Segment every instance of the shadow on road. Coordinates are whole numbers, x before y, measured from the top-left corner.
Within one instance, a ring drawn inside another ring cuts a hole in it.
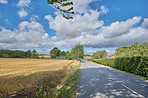
[[[148,82],[145,81],[138,78],[134,77],[131,76],[114,70],[101,66],[85,61],[82,61],[81,74],[80,82],[79,93],[79,98],[90,98],[94,97],[101,98],[106,98],[111,97],[109,98],[127,97],[133,97],[144,98],[144,97],[148,98]]]

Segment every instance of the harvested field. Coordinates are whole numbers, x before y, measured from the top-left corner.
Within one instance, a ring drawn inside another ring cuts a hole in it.
[[[39,56],[39,58],[51,58],[51,56],[49,55],[43,55]]]
[[[80,63],[76,61],[66,60],[61,60],[37,59],[21,59],[5,58],[1,58],[0,61],[0,97],[8,95],[14,93],[18,92],[20,90],[30,87],[30,86],[35,84],[47,78],[56,78],[56,77],[61,75],[62,71],[60,70],[67,71],[65,70],[69,67],[67,66],[76,66]]]

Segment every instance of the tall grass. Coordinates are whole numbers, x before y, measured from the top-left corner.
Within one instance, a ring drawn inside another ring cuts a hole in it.
[[[44,98],[76,98],[77,95],[76,95],[79,83],[80,71],[80,63],[79,66],[73,66],[72,64],[73,69],[73,73],[71,73],[70,68],[72,66],[70,66],[66,69],[68,70],[66,74],[67,74],[67,76],[64,80],[60,85],[56,86],[58,81],[61,79],[60,77],[57,81],[57,79],[56,77],[57,82],[53,81],[55,82],[51,82],[56,84],[56,85],[52,87],[50,86],[52,85],[42,85],[40,89],[36,92],[36,96],[33,97]],[[49,88],[51,89],[48,89]]]

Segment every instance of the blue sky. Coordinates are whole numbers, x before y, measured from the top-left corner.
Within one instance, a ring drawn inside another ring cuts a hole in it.
[[[73,0],[74,4],[74,12],[77,13],[73,15],[74,20],[67,20],[61,16],[59,12],[51,6],[47,4],[46,0],[0,0],[0,49],[17,49],[21,50],[36,49],[38,53],[49,54],[49,52],[54,46],[66,51],[69,50],[78,44],[82,44],[84,47],[85,53],[90,54],[94,53],[95,51],[102,50],[107,50],[109,54],[115,52],[116,48],[123,46],[128,46],[137,42],[141,43],[148,42],[148,15],[147,10],[148,12],[148,5],[147,7],[148,1],[146,0],[80,0]]]

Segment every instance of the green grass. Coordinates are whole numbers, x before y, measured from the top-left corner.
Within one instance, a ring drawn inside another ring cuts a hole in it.
[[[80,71],[80,65],[76,67],[75,70],[75,71],[72,76],[67,79],[63,87],[63,88],[58,91],[56,96],[58,97],[56,98],[76,98],[77,94],[78,87],[79,85]]]
[[[110,67],[111,68],[116,70],[127,74],[132,76],[146,80],[148,80],[148,77],[144,77],[139,75],[136,75],[136,74],[124,71],[114,68]],[[104,66],[105,66],[105,65],[104,64]]]
[[[60,76],[59,79],[57,78],[54,80],[53,79],[49,81],[53,81],[50,85],[48,84],[46,85],[51,86],[53,87],[49,87],[49,90],[46,86],[42,85],[41,88],[37,91],[35,96],[38,98],[76,98],[77,94],[78,86],[79,86],[80,70],[80,63],[78,66],[74,67],[73,68],[73,73],[74,71],[73,76],[71,73],[69,76],[66,80],[65,82],[64,80],[63,86],[59,89],[56,88],[56,85],[60,83],[57,82],[61,80],[60,79],[62,79]],[[70,72],[71,68],[71,67],[66,68],[70,71],[67,72]],[[44,83],[49,83],[51,82],[47,82],[47,81]],[[62,73],[61,76],[63,76]],[[49,80],[48,78],[47,80]]]
[[[122,72],[122,73],[126,73],[127,74],[138,78],[144,79],[144,80],[148,80],[148,77],[141,76],[133,73],[130,73],[130,72],[126,72],[127,71],[120,70],[115,68],[107,66],[107,67],[109,67],[109,68]],[[89,60],[86,61],[92,62],[98,64],[99,63],[94,62],[89,59]],[[103,66],[106,66],[106,65],[103,65]],[[101,64],[102,65],[102,64]]]

